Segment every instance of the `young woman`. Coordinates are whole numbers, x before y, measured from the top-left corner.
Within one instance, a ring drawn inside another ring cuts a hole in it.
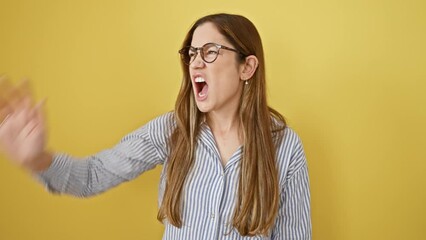
[[[82,159],[75,159],[71,155],[46,152],[44,120],[39,106],[32,107],[31,100],[26,93],[0,104],[0,147],[13,159],[37,174],[51,192],[85,197],[98,194],[135,177],[159,164],[164,165],[160,181],[159,206],[158,219],[165,224],[164,239],[311,239],[310,198],[307,164],[300,139],[286,124],[282,116],[266,104],[265,65],[261,40],[255,26],[243,16],[226,14],[214,14],[199,19],[189,31],[179,52],[182,58],[183,80],[174,111],[161,116],[125,137],[113,148]]]

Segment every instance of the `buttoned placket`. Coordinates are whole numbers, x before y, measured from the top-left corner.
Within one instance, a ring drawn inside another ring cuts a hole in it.
[[[220,161],[219,155],[218,155],[214,157],[218,160],[216,161],[221,167],[220,171],[217,176],[219,181],[220,181],[218,191],[217,190],[218,197],[213,201],[213,205],[211,207],[211,213],[210,217],[213,222],[215,233],[213,239],[218,239],[221,233],[222,225],[221,227],[221,222],[222,218],[220,214],[220,206],[222,202],[224,196],[225,186],[224,175],[224,171]]]
[[[213,200],[211,208],[209,215],[210,219],[213,223],[215,233],[212,239],[222,239],[227,232],[227,225],[226,223],[227,219],[224,219],[220,212],[221,205],[223,201],[224,194],[226,187],[226,175],[228,171],[233,168],[233,165],[238,163],[240,159],[242,151],[242,147],[239,147],[230,158],[227,164],[223,167],[221,160],[218,148],[212,132],[206,122],[203,122],[200,129],[201,138],[201,142],[208,148],[213,160],[216,167],[217,176],[221,182],[217,194],[218,197]]]

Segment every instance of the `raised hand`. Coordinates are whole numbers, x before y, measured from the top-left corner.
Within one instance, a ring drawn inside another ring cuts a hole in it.
[[[18,86],[14,86],[7,80],[3,77],[0,77],[0,151],[6,154],[8,158],[22,166],[32,171],[38,171],[46,169],[50,165],[52,158],[51,154],[46,151],[46,133],[45,122],[42,109],[43,101],[35,105],[33,104],[33,100],[28,82],[24,82]]]

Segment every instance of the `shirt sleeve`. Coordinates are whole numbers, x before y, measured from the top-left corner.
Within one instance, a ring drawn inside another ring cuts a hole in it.
[[[280,239],[299,240],[308,240],[312,239],[312,232],[310,206],[310,191],[308,170],[307,166],[306,159],[300,139],[297,138],[298,142],[295,146],[295,150],[292,155],[290,167],[289,172],[290,174],[286,180],[280,195],[280,202],[278,215],[272,234],[272,239],[276,240]]]
[[[95,195],[103,192],[119,184],[135,178],[145,171],[152,169],[157,165],[164,163],[167,150],[165,149],[167,145],[167,133],[170,132],[170,125],[160,123],[163,119],[159,118],[152,121],[146,125],[124,137],[117,145],[110,149],[102,151],[94,155],[82,159],[78,159],[66,154],[56,154],[50,167],[36,176],[45,186],[50,193],[63,194],[68,194],[80,197],[86,197]]]

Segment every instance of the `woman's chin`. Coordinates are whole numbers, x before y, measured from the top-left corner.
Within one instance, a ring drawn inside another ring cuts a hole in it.
[[[211,111],[211,108],[204,103],[197,102],[197,107],[200,112],[207,113]]]

